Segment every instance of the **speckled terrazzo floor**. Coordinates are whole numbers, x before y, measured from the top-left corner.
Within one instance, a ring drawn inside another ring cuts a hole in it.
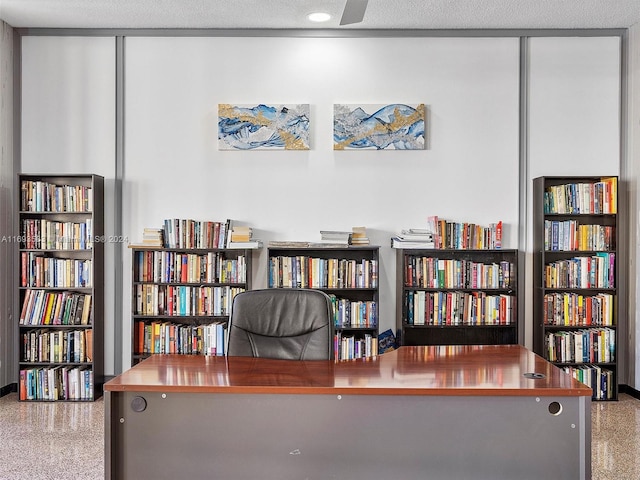
[[[104,399],[91,403],[32,403],[18,402],[14,393],[0,398],[0,480],[96,480],[104,478]],[[617,402],[598,402],[592,404],[592,480],[629,480],[640,479],[640,400],[621,393]]]
[[[104,479],[104,399],[89,403],[18,402],[16,394],[10,394],[0,398],[0,480],[56,480],[60,479],[95,480]]]
[[[635,480],[640,479],[640,400],[621,393],[617,402],[592,402],[592,480]]]

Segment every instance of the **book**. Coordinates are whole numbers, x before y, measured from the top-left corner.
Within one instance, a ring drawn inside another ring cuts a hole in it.
[[[232,241],[228,243],[227,248],[232,249],[258,249],[263,247],[262,241],[258,240],[250,240],[248,241]]]
[[[220,237],[219,248],[227,248],[231,240],[231,232],[234,226],[234,221],[235,220],[228,218],[222,226],[220,233]]]
[[[144,228],[142,238],[142,245],[147,246],[153,246],[162,247],[164,244],[164,229],[158,228]]]
[[[417,231],[416,229],[409,229],[407,230],[401,230],[401,233],[396,235],[396,237],[402,240],[415,240],[427,242],[433,242],[434,238],[432,233],[424,231],[424,232]]]
[[[234,225],[231,234],[230,242],[247,242],[251,240],[253,235],[252,227],[247,226]]]
[[[310,247],[311,242],[305,241],[277,241],[271,240],[269,242],[269,246],[274,247],[300,248]]]
[[[351,237],[351,232],[345,231],[338,231],[320,230],[321,238],[321,243],[327,243],[349,245]]]
[[[432,249],[437,247],[434,241],[420,240],[413,240],[400,238],[399,236],[391,237],[391,247],[398,249]]]
[[[19,321],[19,325],[26,325],[27,312],[30,312],[32,302],[35,297],[35,294],[33,290],[29,289],[26,291],[20,316]]]
[[[77,302],[75,307],[73,321],[72,323],[75,325],[80,325],[82,321],[82,312],[84,308],[85,298],[85,296],[81,294],[80,293],[77,297]]]
[[[366,232],[366,227],[353,227],[351,237],[351,245],[369,245],[370,242]]]
[[[394,334],[392,330],[389,329],[379,334],[378,339],[378,353],[381,354],[397,349],[396,339]]]
[[[402,229],[399,234],[397,234],[391,238],[391,248],[402,248],[406,249],[413,248],[426,248],[424,249],[436,248],[436,239],[434,233],[428,229],[411,228],[407,229]]]
[[[81,319],[80,323],[83,325],[87,325],[91,324],[90,318],[91,308],[91,301],[92,297],[91,294],[84,294],[84,301],[83,308],[81,314]]]
[[[26,400],[27,398],[27,371],[23,369],[21,369],[19,375],[19,380],[20,384],[19,391],[19,399],[22,400]]]

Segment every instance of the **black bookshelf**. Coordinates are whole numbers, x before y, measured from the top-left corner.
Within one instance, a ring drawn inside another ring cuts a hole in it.
[[[268,287],[273,288],[309,288],[321,290],[332,297],[334,308],[334,333],[333,346],[334,358],[338,360],[367,357],[378,354],[379,314],[379,246],[318,246],[273,246],[268,248]]]
[[[18,281],[18,294],[21,310],[18,322],[19,380],[18,388],[20,401],[92,401],[101,396],[104,380],[104,245],[106,241],[104,230],[104,178],[98,175],[66,174],[53,175],[19,174],[19,235],[17,239],[20,269]]]
[[[396,249],[397,267],[396,324],[400,345],[459,345],[482,344],[519,344],[521,318],[518,312],[517,284],[518,276],[518,251],[507,249],[488,250],[450,249]]]
[[[198,248],[168,248],[131,245],[132,258],[131,345],[132,365],[155,353],[225,355],[228,319],[233,298],[236,294],[251,288],[252,255],[255,249]]]
[[[533,179],[533,279],[534,283],[533,308],[533,329],[534,351],[593,388],[593,400],[616,400],[618,396],[618,360],[620,319],[618,313],[619,270],[618,265],[618,177],[587,176],[583,177],[546,176]]]

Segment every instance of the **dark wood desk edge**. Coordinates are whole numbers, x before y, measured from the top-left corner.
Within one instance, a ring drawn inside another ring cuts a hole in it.
[[[592,397],[593,391],[589,387],[565,389],[561,388],[527,389],[498,388],[493,389],[487,388],[426,388],[422,389],[408,388],[359,388],[337,387],[285,387],[253,386],[249,387],[235,386],[196,386],[174,385],[105,385],[104,392],[142,392],[224,394],[247,394],[302,395],[324,395],[413,396],[461,396],[542,397]]]
[[[421,396],[512,396],[523,397],[546,396],[575,397],[592,397],[592,389],[574,380],[570,381],[570,385],[543,385],[536,388],[535,382],[546,382],[545,380],[523,379],[521,385],[504,387],[464,386],[403,386],[400,381],[390,378],[392,384],[353,386],[327,384],[305,385],[264,385],[254,383],[250,385],[217,384],[205,385],[201,384],[193,385],[164,383],[159,379],[144,380],[145,375],[162,370],[162,365],[153,365],[154,361],[179,361],[178,369],[184,368],[185,373],[193,373],[193,364],[191,370],[181,365],[187,361],[208,363],[202,357],[188,360],[180,356],[155,356],[142,362],[131,369],[105,383],[104,388],[105,392],[120,392],[131,391],[150,392],[242,394],[313,395],[386,395]],[[371,362],[329,362],[332,372],[322,379],[333,382],[337,379],[343,380],[346,373],[357,379],[356,373],[361,370],[366,373],[377,360],[382,361],[398,358],[400,350],[404,353],[415,351],[415,347],[401,347],[401,349],[377,357]],[[559,374],[566,375],[557,368],[524,347],[512,346],[504,350],[527,357],[527,362],[534,360],[537,367],[544,366],[555,375]],[[223,358],[227,370],[215,372],[224,374],[228,373],[228,357],[212,357],[211,361],[219,368]],[[346,370],[335,376],[333,369],[337,367]],[[136,374],[136,381],[131,380],[132,373]],[[411,367],[412,361],[404,364]],[[311,366],[319,363],[310,362]],[[169,364],[165,368],[174,367]],[[261,373],[269,373],[267,369]]]

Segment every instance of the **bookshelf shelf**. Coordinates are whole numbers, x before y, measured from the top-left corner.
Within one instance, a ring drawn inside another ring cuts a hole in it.
[[[334,333],[333,346],[334,358],[338,360],[367,357],[378,354],[379,313],[379,246],[348,246],[342,247],[307,246],[303,247],[268,247],[268,288],[309,288],[321,290],[331,296],[334,304]]]
[[[17,239],[20,270],[17,289],[21,310],[18,327],[19,373],[19,401],[92,401],[101,396],[104,380],[104,290],[104,211],[104,180],[102,176],[69,174],[51,175],[19,174],[20,193],[18,217],[20,234]]]
[[[618,327],[618,272],[617,259],[618,218],[617,177],[555,177],[537,177],[533,182],[533,239],[534,295],[533,299],[534,329],[533,333],[534,351],[566,371],[593,389],[593,400],[616,400],[618,395],[618,367],[617,363]]]
[[[232,299],[238,293],[250,289],[253,249],[194,248],[167,248],[132,245],[132,302],[131,311],[132,365],[154,353],[225,355],[228,317],[230,313]]]
[[[400,344],[407,345],[518,344],[520,331],[517,296],[517,282],[518,250],[425,249],[412,249],[396,249],[397,271],[396,323]]]

